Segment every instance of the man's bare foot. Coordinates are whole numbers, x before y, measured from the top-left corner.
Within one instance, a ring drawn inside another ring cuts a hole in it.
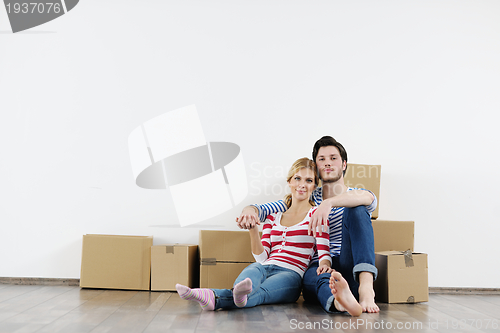
[[[376,304],[374,300],[375,296],[375,293],[373,289],[373,280],[374,280],[372,272],[360,272],[359,277],[358,275],[359,281],[359,289],[358,287],[360,305],[362,306],[363,312],[374,313],[378,313],[380,310]]]
[[[331,291],[335,298],[334,303],[337,310],[342,311],[346,311],[352,316],[359,316],[363,312],[361,305],[357,301],[350,290],[349,286],[347,282],[342,276],[339,272],[332,272],[330,279],[330,287]]]
[[[374,299],[375,297],[375,293],[372,287],[364,285],[360,285],[359,290],[358,288],[359,294],[359,298],[360,302],[359,302],[362,308],[363,312],[374,313],[378,313],[380,310],[378,306],[376,304]]]

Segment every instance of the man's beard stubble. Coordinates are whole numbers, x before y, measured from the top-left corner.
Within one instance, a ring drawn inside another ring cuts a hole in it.
[[[321,179],[323,183],[334,183],[338,181],[342,176],[342,171],[340,171],[336,176],[329,179],[325,179],[323,178]]]

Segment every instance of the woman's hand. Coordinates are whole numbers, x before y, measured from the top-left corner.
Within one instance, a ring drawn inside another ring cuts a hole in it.
[[[260,225],[260,220],[259,220],[257,208],[253,206],[248,206],[243,209],[241,214],[240,216],[236,218],[236,222],[239,228],[242,229],[247,229],[249,230],[253,228],[257,225]]]
[[[321,265],[319,265],[319,267],[317,269],[317,275],[319,275],[325,273],[330,273],[334,271],[336,271],[329,266],[324,264]]]
[[[324,200],[317,208],[313,214],[311,218],[310,222],[308,226],[308,235],[311,235],[311,231],[314,237],[316,237],[316,232],[319,227],[319,235],[321,236],[323,231],[323,227],[325,227],[324,231],[328,231],[329,219],[329,215],[332,208],[328,201]]]

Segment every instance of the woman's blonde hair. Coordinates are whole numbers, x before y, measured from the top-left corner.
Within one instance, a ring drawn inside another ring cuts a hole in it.
[[[314,175],[314,182],[317,187],[319,183],[319,178],[317,172],[317,168],[315,162],[305,157],[297,160],[293,163],[288,173],[287,178],[288,183],[292,178],[299,170],[303,168],[307,168],[313,171]],[[284,201],[288,208],[290,208],[292,203],[292,198],[291,194],[287,194],[284,199]],[[309,197],[309,202],[312,206],[316,205],[314,201]]]

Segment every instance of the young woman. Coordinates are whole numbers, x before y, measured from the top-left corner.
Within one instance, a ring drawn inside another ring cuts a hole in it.
[[[332,272],[329,248],[329,234],[324,232],[321,236],[308,235],[308,224],[314,209],[314,204],[310,199],[311,194],[318,184],[318,177],[315,163],[307,158],[301,158],[293,164],[288,174],[287,181],[291,191],[284,199],[288,209],[283,213],[270,214],[263,226],[262,239],[260,239],[258,227],[249,228],[249,233],[251,240],[251,249],[256,261],[243,270],[236,280],[233,289],[191,289],[185,286],[177,284],[176,288],[181,298],[187,300],[196,300],[204,310],[209,310],[251,307],[262,304],[292,303],[296,301],[300,295],[302,277],[314,253],[318,250],[319,260],[318,274]]]

